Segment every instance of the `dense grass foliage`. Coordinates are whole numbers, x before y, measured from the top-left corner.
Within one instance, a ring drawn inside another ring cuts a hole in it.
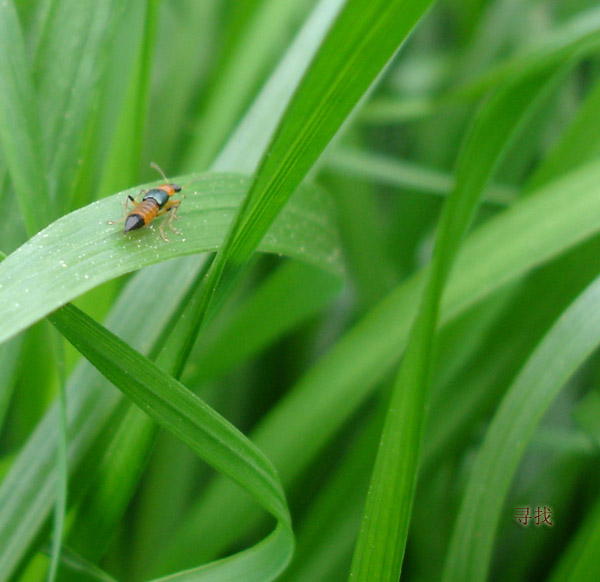
[[[0,3],[0,259],[0,580],[24,582],[114,580],[365,582],[408,580],[589,580],[600,578],[599,422],[600,266],[600,9],[586,0],[545,2],[396,0],[196,0],[168,1],[6,0]],[[126,197],[161,184],[149,162],[162,166],[170,181],[183,186],[177,222],[161,236],[160,220],[123,236],[120,219]]]

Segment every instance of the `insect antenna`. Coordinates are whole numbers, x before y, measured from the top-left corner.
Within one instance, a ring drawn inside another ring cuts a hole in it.
[[[162,169],[154,162],[152,162],[151,161],[150,166],[158,171],[164,179],[166,183],[170,183]]]

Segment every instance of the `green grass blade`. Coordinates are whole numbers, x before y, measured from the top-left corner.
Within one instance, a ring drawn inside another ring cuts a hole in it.
[[[253,252],[271,224],[339,128],[419,19],[430,5],[431,1],[392,2],[382,1],[372,2],[367,9],[359,0],[350,0],[343,7],[296,92],[258,169],[250,189],[210,270],[194,321],[194,328],[200,328],[217,287],[221,284],[227,290]],[[183,362],[191,350],[192,339],[182,354]]]
[[[289,517],[282,489],[273,467],[266,457],[236,429],[184,386],[117,337],[94,321],[72,305],[67,305],[51,316],[51,321],[61,332],[102,374],[156,421],[171,432],[202,458],[248,490],[256,500],[282,522],[289,523]]]
[[[196,569],[181,572],[177,574],[156,579],[152,582],[268,582],[275,579],[290,559],[292,546],[290,531],[279,524],[275,531],[259,543],[249,549],[232,556]]]
[[[87,133],[92,129],[94,118],[93,112],[105,86],[103,79],[109,63],[107,57],[113,37],[123,11],[123,3],[112,0],[99,3],[79,2],[75,0],[58,0],[50,14],[43,41],[40,45],[35,65],[36,69],[43,142],[47,145],[50,194],[58,203],[59,208],[64,209],[71,199],[78,168],[77,162],[85,149]]]
[[[56,501],[54,514],[51,553],[51,561],[48,576],[48,582],[56,581],[64,541],[65,521],[68,498],[68,465],[67,450],[68,446],[67,423],[67,407],[65,391],[66,387],[65,357],[63,340],[58,333],[54,333],[52,339],[59,377],[59,424],[58,431],[59,437],[57,451],[57,460]]]
[[[82,582],[117,582],[116,579],[93,564],[87,561],[69,548],[65,548],[62,553],[61,560],[61,565],[64,570],[77,576],[82,579]]]
[[[22,347],[23,337],[17,337],[0,346],[0,368],[3,372],[0,382],[0,428],[4,423],[7,410],[10,403],[16,381],[16,376],[18,369],[18,360]]]
[[[123,236],[120,225],[107,225],[105,221],[122,217],[122,202],[127,194],[137,195],[138,188],[104,199],[59,219],[4,260],[0,266],[0,341],[7,339],[80,294],[114,277],[175,256],[213,250],[218,247],[248,184],[244,177],[229,175],[207,175],[194,181],[183,204],[178,226],[184,235],[170,234],[170,243],[164,242],[155,228],[134,231],[133,235]],[[264,241],[261,249],[301,258],[325,268],[341,272],[334,225],[327,219],[330,203],[323,192],[306,186],[295,199]]]
[[[547,68],[566,61],[572,57],[580,58],[598,50],[600,43],[600,9],[594,7],[577,14],[571,19],[545,34],[502,63],[485,72],[476,79],[467,82],[452,93],[450,99],[479,95],[493,87],[514,78],[534,74]]]
[[[600,344],[600,280],[596,280],[569,308],[556,323],[533,354],[507,393],[489,428],[472,470],[463,498],[447,559],[444,580],[486,580],[496,529],[512,477],[534,431],[545,412],[567,380]],[[479,519],[483,510],[486,516],[485,525]]]
[[[600,122],[600,82],[597,82],[586,97],[586,99],[579,109],[576,117],[557,143],[536,169],[532,177],[527,184],[529,190],[534,190],[553,178],[562,174],[597,157],[600,153],[600,141],[595,132],[590,132],[589,128]]]
[[[489,181],[516,130],[544,86],[546,75],[509,86],[489,99],[477,117],[458,162],[456,185],[448,200],[441,218],[432,262],[421,306],[411,333],[391,400],[372,477],[360,534],[354,556],[350,579],[358,581],[379,580],[397,580],[401,569],[416,485],[430,381],[433,371],[434,340],[438,321],[439,306],[449,273],[485,186]]]
[[[100,192],[114,192],[138,182],[145,137],[150,94],[149,87],[151,79],[151,67],[156,39],[158,14],[159,10],[159,0],[148,0],[145,4],[145,9],[141,16],[143,24],[142,36],[125,97],[123,107],[110,150],[110,159],[106,162],[107,170],[103,177]]]
[[[224,371],[234,368],[278,339],[302,322],[319,312],[339,292],[341,281],[328,273],[298,262],[290,262],[276,271],[243,303],[235,309],[235,316],[221,326],[213,333],[208,329],[199,351],[193,358],[194,367],[197,371],[195,382],[200,385],[202,379],[214,378]]]
[[[11,177],[26,227],[30,236],[44,227],[52,216],[45,179],[44,160],[41,146],[37,99],[30,73],[30,69],[20,25],[14,5],[12,0],[8,0],[0,5],[0,146]]]
[[[277,52],[288,40],[291,26],[305,13],[313,0],[290,0],[283,2],[276,0],[259,0],[241,30],[235,31],[235,44],[218,70],[206,104],[194,132],[196,137],[186,157],[186,168],[204,168],[208,167],[226,140],[255,91],[261,76],[265,74],[267,66],[275,59]]]
[[[545,68],[572,58],[580,59],[597,51],[600,44],[600,10],[595,7],[579,13],[567,22],[560,24],[537,39],[516,51],[516,54],[507,58],[498,64],[487,69],[453,89],[435,98],[404,101],[400,100],[391,101],[387,98],[376,99],[366,106],[361,115],[366,122],[383,123],[401,122],[430,115],[441,107],[450,106],[470,101],[481,96],[486,92],[507,82],[513,81],[518,77],[530,75]]]
[[[215,161],[212,167],[215,171],[227,171],[232,170],[253,173],[266,149],[280,119],[301,79],[304,72],[313,58],[344,0],[320,0],[315,7],[258,96]]]
[[[597,549],[600,542],[600,501],[597,500],[587,514],[586,519],[562,557],[549,580],[556,582],[569,579],[574,580],[583,580],[590,575],[593,579],[600,574],[600,562],[597,555]]]
[[[270,570],[260,572],[260,578],[246,578],[260,580],[272,580],[290,560],[293,544],[290,519],[284,494],[275,469],[266,457],[240,432],[190,391],[143,356],[73,306],[68,305],[50,316],[51,321],[74,346],[117,387],[121,390],[157,422],[166,428],[210,464],[239,484],[261,505],[276,517],[281,527],[266,541],[280,549],[280,545],[285,542],[287,552],[276,554],[269,565]],[[188,575],[183,579],[198,580],[226,579],[225,574],[229,575],[234,559],[230,558],[209,568],[197,570],[192,576]],[[247,573],[253,569],[246,563],[247,554],[241,556]]]

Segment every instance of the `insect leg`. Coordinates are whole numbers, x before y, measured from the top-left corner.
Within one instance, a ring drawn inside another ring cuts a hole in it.
[[[182,234],[179,230],[174,227],[172,223],[176,216],[177,209],[178,209],[182,201],[178,200],[172,200],[167,203],[164,209],[163,208],[159,214],[165,214],[165,218],[164,218],[159,227],[159,231],[163,239],[168,242],[168,240],[164,232],[164,225],[167,220],[168,224],[171,230],[177,234]],[[170,212],[170,216],[166,216]]]

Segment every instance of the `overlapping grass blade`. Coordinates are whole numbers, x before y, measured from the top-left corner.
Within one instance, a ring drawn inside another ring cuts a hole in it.
[[[9,474],[0,487],[0,496],[4,510],[0,514],[1,530],[5,536],[2,546],[7,550],[0,555],[0,573],[7,576],[28,549],[48,515],[53,487],[53,465],[47,461],[54,456],[56,438],[54,431],[56,410],[52,408],[40,424],[14,463]],[[197,269],[197,260],[180,265],[171,263],[144,270],[135,277],[120,298],[108,321],[120,336],[147,351],[161,333],[175,307]],[[89,365],[84,365],[70,378],[68,399],[70,410],[70,464],[77,468],[120,401],[106,383],[99,381]],[[262,115],[258,116],[253,112],[248,116],[260,121],[248,124],[242,133],[237,133],[229,143],[234,144],[241,141],[253,147],[241,147],[237,156],[226,151],[221,157],[221,168],[239,167],[243,158],[242,154],[250,152],[255,160],[262,149],[255,144],[266,144],[278,116],[270,120],[270,113],[277,110],[281,88],[293,86],[301,74],[299,70],[291,71],[282,66],[262,99]],[[295,59],[306,59],[306,53],[311,54],[321,37],[315,33],[304,35],[303,42],[296,45]],[[154,310],[154,295],[149,296],[143,291],[149,288],[162,297],[160,313],[155,313],[152,319],[143,317],[140,322],[140,314]],[[23,474],[30,475],[26,487],[14,485],[23,482]],[[147,453],[135,445],[141,457]],[[137,310],[131,311],[131,304],[137,304]]]
[[[345,0],[319,0],[296,37],[244,117],[216,159],[212,167],[216,171],[239,171],[253,173],[267,147],[279,120],[292,97],[295,90],[341,6]]]
[[[235,126],[245,106],[249,103],[261,77],[267,72],[269,64],[276,61],[276,56],[288,40],[290,29],[308,9],[315,0],[290,0],[283,2],[276,0],[262,0],[254,3],[252,13],[240,24],[240,28],[229,32],[236,41],[225,56],[225,61],[217,71],[209,92],[207,103],[194,131],[195,138],[190,147],[185,164],[186,168],[207,168],[227,140],[228,136]]]
[[[0,577],[9,578],[25,554],[29,552],[49,514],[54,499],[58,416],[57,402],[45,415],[12,463],[0,486]],[[160,336],[161,329],[169,321],[194,278],[196,258],[192,257],[167,262],[141,271],[126,288],[115,305],[107,321],[108,327],[143,352],[147,352]],[[67,386],[69,434],[69,464],[72,469],[78,467],[121,402],[120,394],[88,362],[82,362],[70,377]],[[155,295],[146,293],[149,287],[162,298],[161,309],[150,318],[139,319],[139,313],[151,312],[155,305]],[[136,310],[130,308],[135,304]]]
[[[548,74],[543,74],[509,86],[490,98],[477,117],[458,162],[456,185],[448,200],[441,218],[433,257],[420,308],[409,338],[407,348],[391,399],[368,495],[360,534],[354,556],[350,579],[359,581],[378,580],[396,580],[400,574],[414,497],[421,451],[421,443],[429,392],[430,379],[433,373],[433,359],[439,307],[451,267],[483,192],[517,128],[544,87]]]
[[[211,266],[194,321],[195,328],[199,329],[219,284],[227,290],[238,275],[271,224],[339,128],[431,3],[431,0],[413,0],[409,2],[372,1],[367,8],[361,1],[349,0],[342,9],[301,82],[277,129],[272,141],[259,166],[251,187],[220,251]],[[184,362],[191,349],[191,342],[181,355]]]
[[[209,174],[193,182],[180,213],[179,228],[184,235],[170,234],[170,243],[165,242],[154,228],[135,231],[133,235],[124,237],[119,226],[106,224],[107,219],[117,219],[122,211],[121,203],[127,194],[137,195],[138,188],[102,200],[61,218],[18,249],[0,265],[0,319],[0,341],[8,339],[68,301],[103,282],[125,273],[177,256],[217,249],[248,184],[243,176]],[[340,271],[340,258],[334,227],[327,217],[330,203],[323,192],[310,186],[300,189],[299,194],[264,241],[263,250],[305,258],[325,268]]]

